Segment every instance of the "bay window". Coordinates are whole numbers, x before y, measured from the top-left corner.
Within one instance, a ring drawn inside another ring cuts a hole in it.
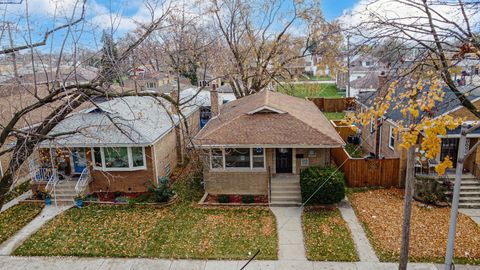
[[[210,165],[211,169],[224,169],[228,170],[235,169],[265,169],[265,148],[213,148],[210,151]]]
[[[145,152],[144,147],[94,147],[92,150],[93,156],[93,160],[94,168],[98,170],[113,171],[119,171],[140,170],[146,168],[146,163]]]

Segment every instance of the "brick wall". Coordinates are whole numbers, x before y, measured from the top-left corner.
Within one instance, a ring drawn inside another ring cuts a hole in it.
[[[176,140],[175,131],[172,129],[169,133],[165,135],[162,139],[157,142],[153,148],[155,156],[154,163],[154,169],[159,171],[155,173],[160,177],[167,175],[166,174],[166,168],[169,164],[172,171],[177,164]]]
[[[301,149],[296,149],[296,154],[303,154],[304,158],[308,158],[309,160],[309,165],[307,166],[301,166],[301,158],[295,158],[296,160],[296,169],[295,174],[299,174],[301,170],[306,168],[309,166],[316,166],[314,165],[326,166],[330,164],[330,149],[312,149],[315,151],[315,155],[309,156],[309,150],[311,149],[305,148],[299,148]]]
[[[264,195],[268,194],[268,171],[260,172],[228,172],[224,171],[220,172],[212,172],[207,169],[204,174],[205,190],[210,194],[216,195],[223,194],[235,194],[258,195]]]
[[[117,172],[113,171],[101,171],[93,169],[91,165],[92,163],[91,150],[87,148],[87,159],[90,166],[90,172],[93,179],[89,186],[90,192],[106,192],[108,191],[113,192],[117,191],[126,192],[143,192],[147,191],[147,187],[155,180],[155,174],[153,164],[152,147],[145,147],[146,159],[146,170],[126,171]]]

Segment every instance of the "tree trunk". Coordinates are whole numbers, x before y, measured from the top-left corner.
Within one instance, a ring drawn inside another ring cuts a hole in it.
[[[414,177],[415,177],[414,173],[415,145],[413,145],[408,149],[407,158],[407,167],[405,189],[403,225],[402,226],[402,240],[401,244],[400,257],[399,270],[406,270],[408,262],[409,248],[410,228],[412,209],[413,193]]]

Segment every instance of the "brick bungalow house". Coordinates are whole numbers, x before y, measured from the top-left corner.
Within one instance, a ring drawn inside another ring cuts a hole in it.
[[[399,146],[402,142],[396,129],[401,128],[398,123],[400,120],[404,120],[403,114],[398,110],[392,110],[388,111],[384,118],[380,120],[380,124],[377,127],[374,120],[368,125],[364,126],[360,126],[361,146],[367,152],[373,153],[378,152],[380,158],[400,158],[400,178],[403,184],[405,180],[407,161],[407,151]],[[421,157],[421,153],[417,152],[416,168],[426,174],[433,173],[433,167],[447,156],[453,159],[455,165],[457,156],[458,146],[458,142],[460,135],[460,128],[447,132],[447,136],[442,136],[441,149],[440,153],[435,160],[427,160]],[[466,121],[478,121],[478,119],[466,109],[460,105],[458,100],[450,89],[446,87],[444,89],[444,101],[436,106],[432,116],[437,117],[448,114],[454,117],[466,117]],[[361,93],[356,100],[357,106],[357,112],[361,112],[373,105],[375,98],[382,93],[383,89],[376,92],[371,92]],[[465,170],[479,177],[480,175],[480,150],[474,155],[470,156],[466,161],[464,165]],[[474,145],[480,136],[480,132],[475,132],[468,135],[467,145]],[[470,95],[467,97],[473,102],[475,106],[480,107],[480,96]],[[397,89],[392,100],[400,101],[398,96],[402,91]],[[462,91],[469,91],[470,87],[463,87]],[[378,144],[376,143],[378,137]]]
[[[182,120],[171,106],[162,104],[157,100],[151,97],[129,96],[110,100],[71,115],[52,130],[51,135],[75,132],[57,137],[53,140],[42,142],[39,148],[39,158],[31,163],[32,179],[36,182],[45,185],[57,178],[59,189],[68,194],[57,194],[60,200],[71,200],[75,193],[87,190],[91,192],[145,192],[149,184],[156,184],[160,177],[168,176],[181,160],[188,140]],[[191,100],[180,109],[187,119],[190,135],[195,135],[200,129],[200,107],[205,101],[191,95],[192,91],[180,94],[180,100]]]
[[[300,203],[298,180],[300,171],[308,166],[315,165],[325,166],[330,164],[330,149],[344,146],[344,142],[319,109],[310,101],[267,90],[241,98],[222,105],[219,111],[212,109],[213,117],[194,139],[194,143],[205,155],[204,181],[206,193],[214,195],[226,194],[231,195],[266,195],[278,185],[278,188],[287,188],[287,190],[278,190],[277,194],[271,193],[272,203],[276,200],[277,204]]]

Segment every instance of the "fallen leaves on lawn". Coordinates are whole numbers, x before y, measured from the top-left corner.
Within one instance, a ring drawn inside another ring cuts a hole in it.
[[[350,231],[346,223],[341,216],[339,211],[336,209],[331,210],[327,209],[321,209],[307,208],[303,215],[304,236],[308,259],[312,260],[333,261],[357,261],[358,259]]]
[[[366,225],[371,234],[374,246],[382,252],[398,257],[400,252],[402,224],[403,220],[403,191],[398,189],[383,189],[356,193],[349,195],[350,200],[360,220]],[[414,258],[420,260],[431,258],[441,258],[445,256],[445,252],[448,235],[450,212],[450,208],[426,208],[415,202],[412,213],[410,245],[409,253]],[[475,260],[480,258],[480,227],[468,217],[459,213],[456,233],[455,248],[455,257]]]

